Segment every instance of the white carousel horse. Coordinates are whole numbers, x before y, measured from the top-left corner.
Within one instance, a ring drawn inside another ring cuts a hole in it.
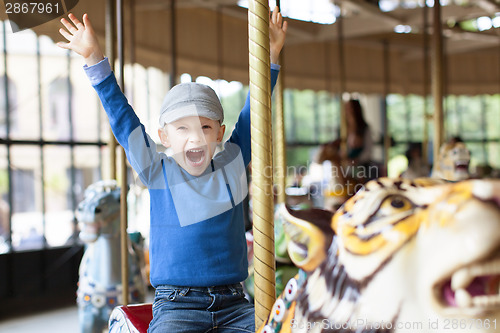
[[[81,232],[80,237],[88,246],[85,252],[80,266],[77,299],[81,332],[88,333],[101,332],[107,325],[110,314],[114,307],[122,303],[121,259],[120,242],[120,190],[115,181],[100,181],[86,188],[84,200],[78,205],[77,216]],[[144,262],[141,248],[134,249],[130,241],[128,245],[129,261],[129,299],[131,303],[143,302],[145,298],[146,288],[144,277]]]

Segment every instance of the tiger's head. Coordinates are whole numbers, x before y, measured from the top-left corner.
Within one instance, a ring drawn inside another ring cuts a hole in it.
[[[280,310],[272,313],[267,323],[267,332],[420,332],[491,332],[494,326],[500,325],[500,181],[469,180],[456,183],[447,183],[436,179],[396,180],[382,178],[368,183],[365,188],[350,199],[334,214],[319,210],[292,211],[282,207],[281,211],[289,238],[289,253],[294,263],[302,269],[302,276],[290,283],[275,304]]]
[[[468,179],[469,177],[470,152],[462,141],[451,140],[451,141],[442,145],[440,149],[438,159],[433,170],[433,177],[440,178],[451,181],[458,181]]]

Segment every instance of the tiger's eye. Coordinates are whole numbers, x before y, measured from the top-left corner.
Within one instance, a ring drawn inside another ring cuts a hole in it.
[[[403,208],[405,204],[404,201],[399,198],[398,198],[391,200],[391,206],[395,208]]]

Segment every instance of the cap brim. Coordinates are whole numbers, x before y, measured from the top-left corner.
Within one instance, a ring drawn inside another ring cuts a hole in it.
[[[205,108],[201,108],[193,104],[187,105],[163,113],[160,117],[160,125],[168,124],[183,118],[192,116],[201,117],[205,117],[214,120],[220,120],[220,116],[215,112]]]

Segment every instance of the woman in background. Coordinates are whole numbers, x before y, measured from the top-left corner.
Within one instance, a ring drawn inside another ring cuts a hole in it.
[[[347,150],[346,155],[348,161],[356,166],[368,166],[372,160],[373,140],[369,126],[363,116],[363,112],[359,100],[351,99],[345,103],[345,109],[347,128],[347,137],[346,146]]]

